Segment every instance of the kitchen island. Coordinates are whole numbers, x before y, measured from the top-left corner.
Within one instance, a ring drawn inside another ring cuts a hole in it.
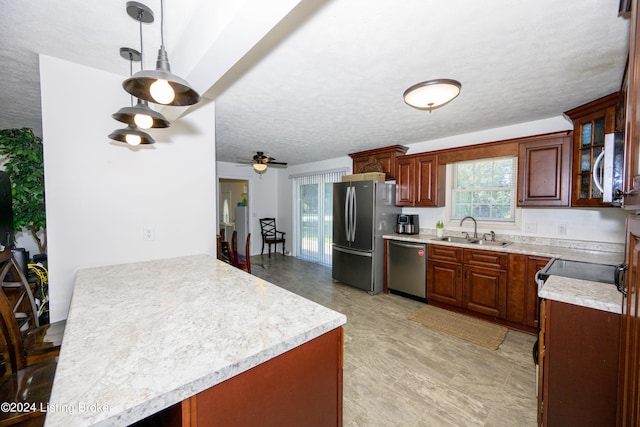
[[[280,425],[300,421],[339,426],[342,422],[342,330],[346,317],[206,255],[184,257],[87,269],[78,272],[46,419],[46,426],[128,425],[159,413],[169,425],[229,425],[234,422]]]

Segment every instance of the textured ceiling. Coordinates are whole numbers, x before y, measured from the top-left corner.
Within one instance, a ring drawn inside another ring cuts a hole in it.
[[[442,1],[334,0],[329,2],[216,99],[216,133],[219,160],[234,161],[240,152],[246,156],[260,149],[279,159],[294,164],[342,156],[352,152],[396,144],[406,144],[557,116],[578,105],[618,90],[620,86],[628,49],[628,19],[617,17],[618,0],[557,1],[553,0],[520,1],[498,0],[482,1],[454,0]],[[404,104],[402,95],[406,88],[418,82],[436,78],[452,78],[462,82],[462,93],[451,104],[430,113],[413,109]]]
[[[216,97],[216,137],[218,160],[231,161],[249,157],[261,150],[280,160],[295,164],[343,156],[351,152],[395,144],[406,144],[557,116],[569,109],[619,89],[628,49],[628,20],[617,16],[618,0],[531,0],[515,2],[507,0],[470,1],[378,0],[305,0],[317,4],[316,11],[301,24],[281,23],[288,33],[279,35],[276,44],[268,35],[260,48],[271,42],[269,53],[231,70],[227,89]],[[41,133],[39,82],[37,52],[124,75],[128,74],[128,63],[117,55],[120,46],[138,46],[138,24],[124,13],[125,1],[50,0],[45,2],[0,0],[0,128],[28,126]],[[402,92],[414,83],[435,78],[453,78],[463,83],[461,95],[448,105],[431,113],[412,109],[403,103]],[[197,1],[166,2],[170,36],[176,36]],[[153,30],[144,28],[145,65],[152,65],[159,40],[159,0],[144,2],[157,14]]]

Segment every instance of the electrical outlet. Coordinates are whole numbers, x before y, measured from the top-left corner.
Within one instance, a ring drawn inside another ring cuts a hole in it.
[[[567,233],[567,225],[565,224],[559,224],[558,227],[558,234],[561,235],[566,235]]]
[[[151,226],[146,226],[144,227],[143,228],[143,240],[146,241],[151,241],[155,240],[155,232],[153,227]]]
[[[527,223],[525,226],[525,232],[530,233],[537,233],[537,224],[535,223]]]

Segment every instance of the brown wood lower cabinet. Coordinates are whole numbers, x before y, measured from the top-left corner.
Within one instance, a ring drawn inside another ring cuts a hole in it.
[[[620,315],[608,312],[550,300],[543,300],[541,310],[543,314],[539,339],[539,355],[540,371],[539,384],[538,425],[547,427],[564,426],[616,426],[620,332]]]
[[[228,426],[260,426],[264,427],[307,426],[342,426],[343,328],[338,328],[319,337],[233,377],[136,424],[135,426],[199,427]]]
[[[503,253],[436,245],[428,245],[427,300],[431,303],[442,303],[461,308],[473,312],[497,318],[504,318],[506,313],[507,261],[507,255]]]
[[[539,324],[539,306],[537,290],[538,285],[535,280],[535,274],[545,266],[549,262],[550,258],[520,254],[509,254],[509,277],[507,297],[507,309],[506,320],[521,325],[530,332],[537,332]]]
[[[538,298],[535,274],[547,264],[549,258],[519,254],[510,254],[488,250],[463,248],[443,245],[429,244],[428,249],[427,280],[427,299],[430,304],[482,317],[534,335],[538,332]]]

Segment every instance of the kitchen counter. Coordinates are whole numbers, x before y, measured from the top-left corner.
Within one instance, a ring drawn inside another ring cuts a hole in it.
[[[622,314],[622,306],[623,296],[617,289],[615,285],[551,275],[545,282],[543,286],[538,293],[539,297],[545,299],[567,303],[583,307],[591,308],[618,314]]]
[[[205,255],[169,259],[86,269],[78,271],[71,305],[47,414],[46,426],[126,425],[149,416],[289,351],[345,324],[345,316]]]
[[[622,263],[624,259],[623,247],[618,251],[605,251],[596,249],[600,246],[605,249],[615,249],[617,245],[584,242],[589,249],[580,249],[581,242],[570,242],[568,247],[531,243],[514,242],[502,247],[490,246],[486,247],[475,244],[457,243],[441,241],[433,234],[404,235],[396,234],[382,236],[386,239],[461,247],[482,250],[489,250],[499,252],[521,254],[586,262],[616,265]],[[620,314],[622,307],[622,295],[614,285],[551,275],[538,293],[538,297]]]
[[[607,244],[601,244],[589,242],[568,242],[568,246],[556,246],[548,244],[543,244],[524,242],[514,242],[504,246],[483,246],[476,244],[446,242],[440,240],[433,234],[421,234],[416,235],[394,234],[383,235],[383,238],[386,239],[461,247],[483,250],[489,250],[498,252],[522,254],[552,258],[559,258],[578,261],[616,265],[622,263],[624,259],[624,250],[623,245]],[[448,236],[454,234],[445,233]],[[589,249],[581,249],[586,246]]]

